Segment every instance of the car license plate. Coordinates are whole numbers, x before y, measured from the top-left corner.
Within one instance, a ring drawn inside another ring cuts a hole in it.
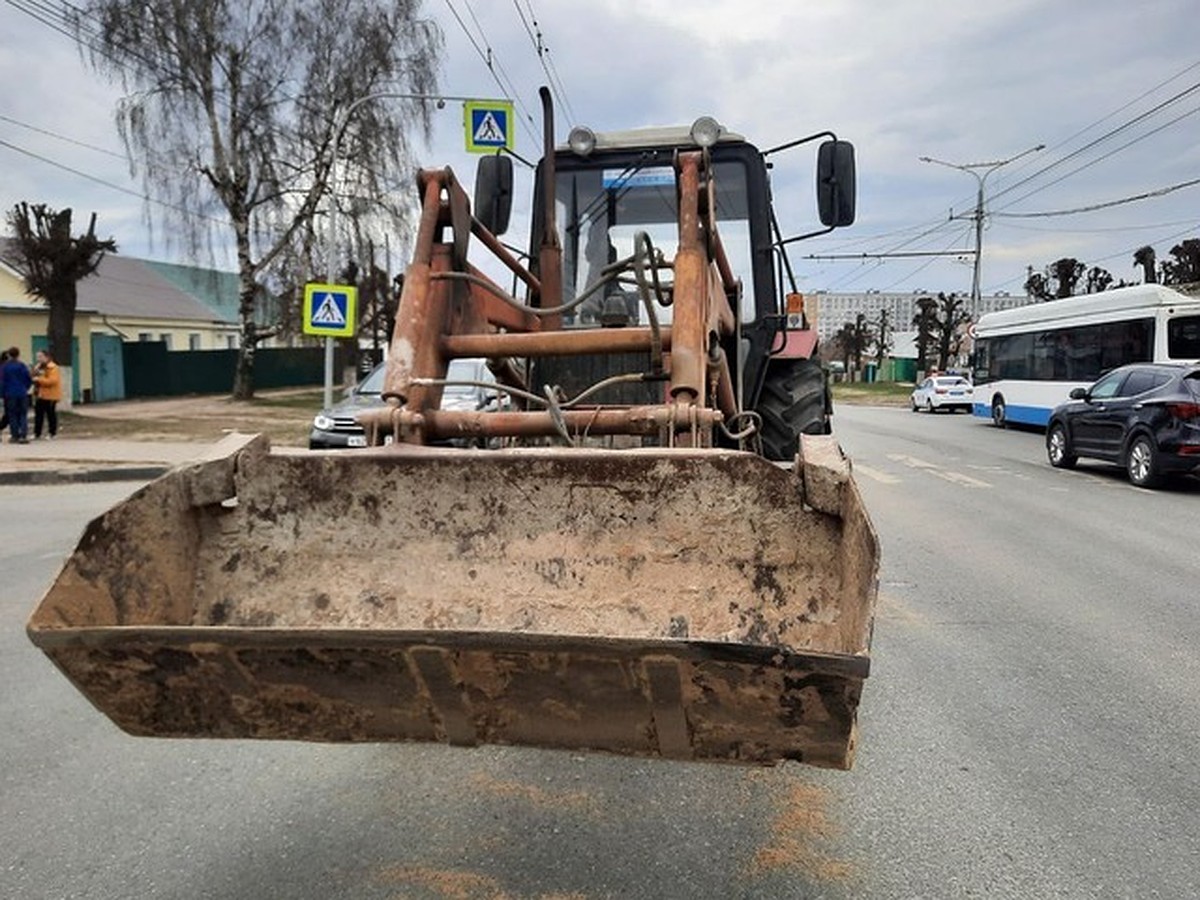
[[[366,447],[367,445],[366,435],[353,435],[348,437],[347,444],[350,447]]]

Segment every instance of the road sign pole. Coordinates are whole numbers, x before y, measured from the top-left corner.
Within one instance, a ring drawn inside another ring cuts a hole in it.
[[[325,337],[324,370],[324,408],[331,407],[333,398],[333,381],[335,357],[334,337],[354,338],[356,332],[357,314],[357,288],[351,285],[321,284],[311,283],[305,286],[303,309],[303,333]]]
[[[323,408],[328,409],[333,405],[332,395],[334,360],[334,338],[326,336],[325,341],[324,368],[324,383]]]
[[[339,123],[335,118],[335,128],[331,151],[331,162],[329,174],[330,209],[329,214],[329,230],[326,260],[326,280],[330,283],[334,282],[336,258],[338,205],[336,197],[339,149],[342,133],[345,129],[351,115],[357,107],[368,101],[374,94],[358,99],[349,105],[342,115]],[[334,342],[332,336],[327,336],[325,343],[323,408],[327,409],[332,406],[334,357]]]
[[[334,283],[337,240],[338,207],[336,193],[341,138],[353,112],[366,102],[384,98],[423,100],[436,100],[440,109],[447,100],[462,100],[465,105],[468,124],[471,118],[470,108],[472,104],[486,108],[493,117],[494,133],[486,136],[493,139],[480,146],[473,146],[473,135],[468,127],[468,149],[474,152],[494,152],[505,147],[513,149],[513,102],[506,100],[482,100],[444,95],[429,95],[381,91],[358,98],[349,104],[339,115],[335,111],[335,116],[329,175],[329,192],[330,196],[329,227],[326,252],[326,282]],[[328,409],[333,402],[334,339],[327,334],[325,341],[323,406]],[[356,337],[352,327],[345,336]]]

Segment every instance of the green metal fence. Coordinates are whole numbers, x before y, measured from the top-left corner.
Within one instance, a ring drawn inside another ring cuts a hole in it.
[[[231,392],[238,353],[236,349],[185,351],[168,351],[165,342],[126,342],[123,347],[123,363],[125,382],[125,396],[130,398]],[[324,381],[324,349],[320,347],[305,348],[262,348],[255,352],[254,383],[256,388],[271,388],[321,385]],[[346,355],[340,346],[335,351],[335,377],[340,378]]]

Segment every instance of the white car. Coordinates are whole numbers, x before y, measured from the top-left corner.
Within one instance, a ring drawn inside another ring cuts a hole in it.
[[[972,384],[961,376],[943,375],[928,377],[915,388],[911,396],[911,407],[914,412],[922,409],[931,412],[941,409],[948,409],[952,412],[959,409],[969,412],[972,410]]]

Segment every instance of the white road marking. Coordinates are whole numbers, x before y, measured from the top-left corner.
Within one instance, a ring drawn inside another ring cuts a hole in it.
[[[863,475],[875,481],[885,484],[898,484],[902,482],[902,479],[893,475],[856,463],[853,467],[853,473]]]
[[[990,488],[994,486],[990,483],[958,472],[944,469],[936,464],[917,458],[901,454],[890,454],[888,458],[914,469],[927,472],[948,481],[965,487],[978,488]]]
[[[943,479],[966,487],[977,488],[990,488],[994,486],[987,482],[973,478],[964,474],[948,470],[934,469],[931,473]]]
[[[901,454],[889,454],[888,458],[892,460],[903,464],[912,468],[929,470],[939,468],[936,464],[913,457]]]

